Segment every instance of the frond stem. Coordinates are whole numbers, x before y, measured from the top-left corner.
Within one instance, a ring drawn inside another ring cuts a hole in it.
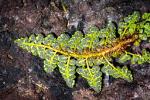
[[[90,74],[91,77],[92,75],[92,74],[89,67],[88,60],[86,57],[86,62],[87,68]]]
[[[70,60],[70,56],[68,56],[68,58],[66,66],[67,67],[66,70],[67,68],[66,72],[67,76],[65,77],[69,78],[69,70],[68,72]]]
[[[22,44],[30,46],[41,47],[46,48],[58,53],[62,54],[63,55],[70,56],[76,58],[86,58],[84,59],[94,57],[100,57],[104,55],[108,54],[112,52],[116,52],[116,51],[120,50],[120,48],[124,47],[124,46],[129,44],[133,42],[137,39],[137,36],[136,35],[131,38],[124,40],[120,40],[120,42],[112,47],[108,48],[106,48],[98,52],[97,51],[93,52],[94,51],[90,52],[90,51],[85,53],[81,53],[80,55],[80,53],[72,52],[71,53],[67,51],[65,51],[59,48],[54,48],[48,45],[39,44],[29,43],[24,43]]]

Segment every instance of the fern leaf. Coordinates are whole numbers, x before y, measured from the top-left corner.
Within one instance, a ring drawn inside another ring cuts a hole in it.
[[[145,21],[150,21],[150,13],[145,13],[142,15],[142,19],[147,20]]]
[[[70,49],[74,50],[78,50],[76,49],[81,50],[81,48],[79,46],[80,43],[82,38],[83,38],[83,34],[80,32],[78,31],[73,34],[75,35],[72,35],[72,36],[68,42],[68,44],[70,48]]]
[[[43,42],[43,38],[44,39],[42,34],[38,34],[33,42],[37,44],[41,44]]]
[[[140,18],[140,16],[139,12],[134,12],[133,14],[128,16],[124,18],[124,20],[119,22],[118,29],[118,33],[119,33],[121,38],[125,36],[134,34],[134,33],[136,30],[137,25],[136,22],[138,22]]]
[[[99,33],[99,31],[98,27],[94,26],[92,26],[88,29],[87,34],[92,34]]]
[[[69,39],[69,35],[65,34],[61,34],[57,39],[57,43],[59,44],[60,48],[64,49],[64,51],[66,47],[67,47]]]
[[[105,56],[102,57],[104,58],[106,62],[105,61],[104,65],[101,70],[102,72],[115,78],[122,78],[130,82],[133,80],[132,74],[131,71],[130,72],[126,66],[125,66],[121,68],[117,67],[113,67],[115,66],[109,62]]]
[[[102,77],[101,79],[102,73],[100,72],[100,68],[98,66],[94,66],[91,68],[79,68],[77,69],[77,73],[81,75],[81,76],[85,78],[90,86],[91,87],[97,92],[99,92],[101,90],[101,86],[102,82],[101,84]]]
[[[149,36],[150,38],[150,22],[146,22],[148,23],[145,23],[143,27],[144,31],[144,32],[148,38]]]
[[[101,83],[102,77],[101,79],[102,73],[101,74],[100,70],[99,66],[94,66],[91,68],[90,69],[89,64],[88,60],[90,60],[86,58],[85,60],[86,62],[86,67],[88,68],[81,67],[83,68],[78,68],[77,71],[77,73],[81,75],[81,76],[85,78],[90,86],[91,87],[97,92],[99,92],[101,89]]]
[[[129,53],[131,56],[132,54],[131,63],[133,64],[137,64],[135,63],[142,64],[146,62],[150,62],[150,52],[146,51],[148,50],[143,49],[142,51],[142,55],[138,54]]]
[[[44,60],[44,70],[48,73],[52,73],[57,66],[57,61],[56,60],[50,61],[52,60],[46,60],[48,59]]]
[[[76,64],[78,66],[85,66],[86,65],[85,60],[86,59],[81,58],[83,59],[77,59]]]
[[[120,58],[119,59],[120,64],[121,63],[125,63],[127,61],[131,59],[131,56],[127,54],[122,54]]]
[[[53,34],[48,34],[43,40],[43,44],[46,45],[52,46],[52,43],[53,45],[56,41],[56,39]]]
[[[56,53],[58,52],[49,52],[49,54],[46,54],[50,57],[48,59],[44,60],[44,70],[47,72],[51,73],[57,66],[57,60],[56,56],[57,58]]]
[[[144,60],[144,62],[146,62],[150,63],[150,52],[146,51],[148,50],[143,49],[142,52],[142,57]]]
[[[116,29],[113,23],[109,23],[107,26],[107,28],[105,28],[101,29],[99,33],[100,39],[99,45],[101,46],[105,46],[106,45],[111,44],[111,43],[114,39],[115,41],[116,35],[115,31]]]
[[[75,83],[75,79],[74,81],[75,77],[75,69],[76,69],[75,65],[70,64],[70,60],[71,60],[69,56],[66,63],[62,62],[59,62],[58,66],[59,68],[59,70],[62,75],[62,76],[66,82],[66,83],[70,88],[74,88],[73,87]]]
[[[126,66],[125,66],[122,68],[117,67],[113,67],[107,64],[108,65],[104,65],[102,68],[102,72],[115,78],[121,78],[126,80],[130,82],[134,79],[133,78],[131,72],[131,70],[130,72]]]

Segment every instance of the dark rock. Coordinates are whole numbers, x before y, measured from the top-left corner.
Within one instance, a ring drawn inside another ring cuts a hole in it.
[[[150,4],[149,0],[0,0],[0,99],[5,100],[56,100],[54,99],[63,100],[79,99],[83,100],[87,99],[92,100],[100,99],[101,100],[146,100],[150,99],[150,73],[150,69],[149,64],[138,66],[131,66],[131,70],[133,71],[134,75],[134,81],[131,83],[127,83],[126,81],[120,80],[115,81],[108,86],[103,88],[102,92],[95,95],[95,93],[91,91],[85,80],[80,78],[76,80],[77,84],[75,88],[71,89],[66,86],[65,82],[61,76],[57,69],[51,74],[45,73],[43,70],[43,60],[33,56],[20,48],[13,43],[14,39],[21,37],[26,37],[33,33],[42,33],[47,34],[53,32],[57,35],[65,31],[69,31],[69,34],[73,34],[77,30],[81,30],[84,34],[90,26],[96,26],[100,28],[105,26],[110,19],[116,22],[121,18],[127,15],[136,10],[141,11],[141,13],[150,12]],[[149,49],[149,44],[143,43],[141,47]],[[67,11],[64,11],[62,3],[64,3]],[[136,52],[140,52],[140,49],[134,51]]]

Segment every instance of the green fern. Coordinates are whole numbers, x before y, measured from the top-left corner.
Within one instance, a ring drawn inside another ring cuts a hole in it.
[[[102,85],[101,81],[102,79],[101,75],[102,77],[102,72],[100,72],[100,67],[98,66],[94,66],[91,68],[89,68],[89,66],[86,68],[78,68],[77,71],[78,75],[79,74],[87,80],[90,86],[91,87],[97,92],[99,92],[101,89],[101,83]]]
[[[150,13],[146,13],[141,16],[138,12],[134,12],[133,14],[126,17],[118,23],[118,34],[121,36],[117,38],[116,33],[116,27],[112,23],[108,23],[107,27],[100,30],[95,27],[91,27],[85,35],[78,31],[74,33],[71,37],[66,34],[62,34],[56,38],[51,34],[50,34],[45,37],[41,34],[35,35],[33,34],[29,37],[22,38],[15,40],[15,43],[22,48],[27,50],[27,51],[32,53],[33,55],[38,56],[44,60],[44,70],[48,73],[53,72],[55,68],[59,68],[59,70],[66,83],[69,87],[73,88],[75,84],[76,73],[77,73],[87,80],[88,84],[97,92],[101,91],[102,77],[102,73],[109,75],[115,78],[121,78],[131,82],[133,79],[131,71],[129,70],[127,66],[121,67],[119,66],[115,67],[112,62],[112,58],[119,58],[118,62],[122,64],[130,60],[131,64],[136,64],[150,63],[150,53],[145,49],[143,49],[142,53],[138,54],[133,53],[127,50],[126,46],[132,45],[139,46],[142,41],[150,42],[149,37],[150,39]]]

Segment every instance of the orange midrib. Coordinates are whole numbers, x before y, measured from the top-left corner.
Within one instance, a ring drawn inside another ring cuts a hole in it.
[[[87,58],[96,57],[100,57],[109,53],[111,53],[117,51],[117,52],[122,48],[127,45],[133,42],[138,38],[137,35],[136,35],[132,36],[132,37],[125,40],[119,40],[117,45],[116,43],[113,47],[103,49],[103,50],[98,51],[94,52],[88,52],[81,54],[79,54],[75,52],[70,53],[70,52],[65,51],[54,48],[47,45],[40,44],[28,43],[23,43],[24,45],[35,46],[40,47],[47,48],[55,52],[59,53],[63,55],[70,56],[76,58]]]

